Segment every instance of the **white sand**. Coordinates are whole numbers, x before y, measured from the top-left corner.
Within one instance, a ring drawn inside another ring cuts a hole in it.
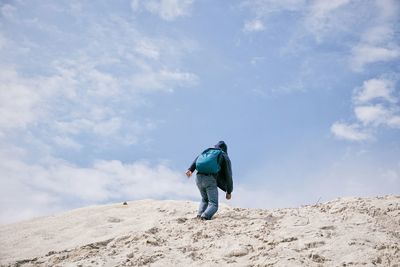
[[[41,218],[10,225],[0,226],[0,266],[249,266],[400,266],[400,195],[366,199],[356,198],[339,199],[323,204],[292,209],[264,210],[234,208],[223,205],[212,221],[200,221],[195,218],[197,203],[178,201],[158,201],[148,200],[129,202],[127,207],[120,204],[88,207],[49,217]]]

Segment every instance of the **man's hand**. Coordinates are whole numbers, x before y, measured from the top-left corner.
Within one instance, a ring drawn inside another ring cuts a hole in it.
[[[229,200],[231,199],[231,194],[226,193],[226,199]]]
[[[189,170],[187,170],[186,175],[189,179],[192,175],[192,172]]]

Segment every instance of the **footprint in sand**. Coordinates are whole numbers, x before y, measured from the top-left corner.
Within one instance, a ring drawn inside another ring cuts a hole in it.
[[[329,226],[324,226],[319,229],[323,230],[335,230],[335,226],[331,226],[333,225]]]
[[[325,242],[323,241],[317,241],[313,242],[307,243],[305,245],[305,249],[317,248],[325,245]]]
[[[241,257],[246,255],[250,252],[246,249],[248,248],[241,247],[243,248],[236,248],[231,251],[227,254],[227,256],[232,257]]]
[[[185,218],[178,218],[176,221],[180,224],[184,223],[189,219]]]
[[[309,254],[309,256],[308,257],[315,262],[320,263],[322,263],[326,261],[326,259],[324,257],[317,254]]]
[[[155,234],[159,232],[160,230],[160,229],[156,227],[153,227],[151,228],[144,233],[151,234]]]
[[[118,218],[114,217],[108,217],[107,221],[111,223],[118,223],[122,222],[122,220]]]

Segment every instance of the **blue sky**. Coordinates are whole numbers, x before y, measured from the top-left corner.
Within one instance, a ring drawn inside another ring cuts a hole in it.
[[[0,222],[7,223],[88,205],[146,198],[198,200],[199,196],[194,181],[185,178],[184,172],[198,153],[222,139],[226,141],[232,162],[234,177],[234,190],[231,205],[262,208],[293,207],[346,196],[371,196],[400,193],[400,30],[400,2],[393,0],[287,0],[219,1],[204,0],[58,1],[16,1],[0,1]]]

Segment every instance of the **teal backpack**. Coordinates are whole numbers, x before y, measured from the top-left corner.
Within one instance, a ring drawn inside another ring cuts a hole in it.
[[[220,166],[220,155],[224,152],[220,149],[215,148],[211,148],[206,150],[200,155],[199,155],[196,161],[196,169],[199,173],[206,174],[215,174],[219,172],[221,167]]]

